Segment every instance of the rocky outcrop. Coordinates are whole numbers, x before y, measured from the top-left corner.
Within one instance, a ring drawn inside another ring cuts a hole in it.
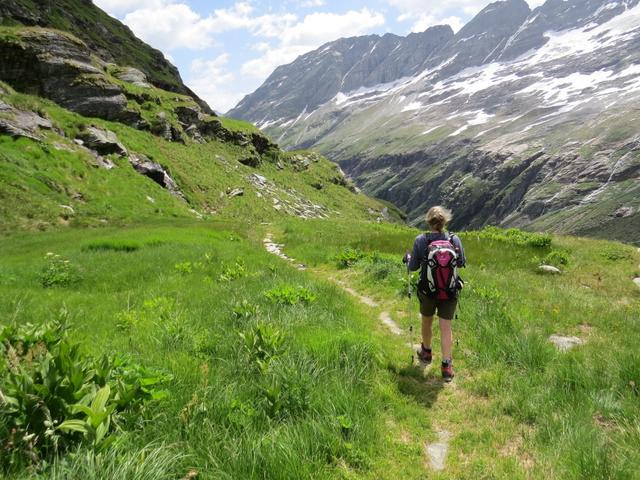
[[[176,183],[167,170],[158,163],[153,161],[141,154],[133,154],[129,156],[129,162],[136,171],[152,180],[163,188],[167,190],[173,195],[182,200],[186,200],[183,194]]]
[[[118,68],[114,73],[115,77],[119,79],[141,88],[151,88],[152,86],[148,81],[146,75],[141,71],[132,67],[126,67],[122,68]]]
[[[1,101],[0,102],[0,134],[5,134],[15,138],[22,137],[37,141],[42,140],[41,130],[51,130],[53,126],[50,120],[45,118],[34,112],[17,109]]]
[[[104,74],[103,65],[93,56],[84,43],[70,35],[62,32],[43,29],[25,29],[17,32],[14,36],[7,34],[0,36],[0,79],[8,83],[19,91],[47,98],[70,110],[85,116],[102,118],[121,122],[131,126],[138,127],[144,122],[138,113],[127,108],[127,99],[120,87],[110,82]]]
[[[104,130],[94,127],[88,127],[76,137],[81,141],[83,146],[95,151],[101,155],[115,154],[121,156],[127,156],[128,154],[127,150],[120,142],[116,134],[110,131]]]
[[[88,0],[66,0],[46,1],[18,0],[3,0],[0,4],[0,24],[18,24],[56,29],[70,32],[83,41],[85,45],[103,61],[120,65],[134,67],[145,74],[150,83],[160,88],[189,96],[195,99],[205,113],[213,114],[209,106],[184,84],[176,67],[171,64],[160,51],[153,48],[137,38],[128,27],[104,12]]]

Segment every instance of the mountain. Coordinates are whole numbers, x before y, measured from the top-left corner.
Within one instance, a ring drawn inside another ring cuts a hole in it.
[[[368,193],[392,202],[406,210],[414,223],[419,225],[424,211],[433,203],[445,203],[455,211],[454,228],[473,228],[491,224],[611,237],[640,242],[640,116],[636,107],[640,93],[640,8],[638,0],[550,0],[532,11],[523,0],[510,0],[491,3],[454,36],[447,27],[436,27],[408,37],[374,36],[343,39],[325,45],[276,70],[260,89],[242,100],[228,115],[254,121],[286,148],[314,148],[333,159]],[[433,38],[439,32],[438,40],[399,67],[398,57],[407,58],[409,38]],[[315,87],[318,75],[311,65],[323,65],[318,71],[332,74],[321,96]],[[385,58],[392,38],[397,46]]]
[[[86,1],[65,0],[61,2],[4,2],[0,7],[4,24],[0,28],[0,211],[0,233],[6,234],[21,229],[44,230],[66,226],[97,226],[174,219],[238,219],[255,222],[278,217],[325,218],[341,216],[371,220],[396,219],[400,214],[396,209],[357,192],[338,167],[313,152],[284,152],[251,124],[218,116],[183,85],[177,71],[158,53],[133,36],[124,26]]]

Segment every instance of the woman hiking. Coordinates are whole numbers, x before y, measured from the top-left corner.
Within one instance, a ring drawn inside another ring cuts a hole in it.
[[[418,235],[415,240],[412,253],[407,252],[403,260],[411,271],[421,270],[418,294],[422,319],[422,343],[417,353],[420,360],[430,364],[432,360],[432,326],[434,314],[438,314],[441,336],[442,362],[442,376],[445,382],[450,382],[454,376],[452,362],[452,323],[457,305],[457,294],[464,284],[457,274],[457,268],[465,266],[466,261],[463,246],[458,236],[445,232],[446,225],[451,221],[452,215],[450,211],[440,206],[434,206],[427,212],[426,220],[431,232]]]

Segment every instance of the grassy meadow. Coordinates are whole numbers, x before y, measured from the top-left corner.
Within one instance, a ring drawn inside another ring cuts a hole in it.
[[[639,409],[640,360],[636,346],[640,340],[640,295],[631,281],[640,260],[635,249],[619,244],[572,238],[554,238],[551,246],[530,247],[493,233],[463,233],[469,266],[463,274],[467,284],[454,327],[456,380],[446,387],[440,380],[438,338],[434,339],[435,366],[425,370],[410,363],[408,326],[418,327],[415,302],[405,296],[407,277],[398,259],[418,232],[390,224],[293,220],[255,227],[229,222],[206,222],[16,234],[0,239],[0,325],[41,325],[63,317],[83,356],[116,355],[153,373],[153,395],[134,411],[112,412],[109,446],[89,442],[76,432],[65,436],[68,445],[36,465],[26,455],[2,464],[4,478],[132,478],[279,479],[302,478],[370,479],[423,478],[637,478],[640,438]],[[452,433],[445,471],[431,472],[424,449],[442,429]],[[263,250],[262,240],[267,231],[285,245],[284,252],[311,267],[305,272]],[[553,333],[576,335],[587,343],[569,352],[558,352],[546,338]],[[362,306],[334,282],[338,279],[380,302],[377,308]],[[387,310],[408,334],[394,337],[376,320],[380,311]],[[536,274],[536,266],[545,256],[565,270],[561,277]]]

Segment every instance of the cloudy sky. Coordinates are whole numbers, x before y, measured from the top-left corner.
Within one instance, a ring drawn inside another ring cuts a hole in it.
[[[164,53],[179,69],[185,83],[219,112],[225,112],[234,106],[244,95],[254,92],[278,65],[292,62],[296,57],[325,43],[341,37],[388,32],[405,35],[413,31],[423,31],[431,25],[447,23],[457,31],[474,15],[490,2],[486,0],[247,0],[94,0],[94,3],[129,26],[137,36]],[[533,8],[544,0],[528,0]]]

